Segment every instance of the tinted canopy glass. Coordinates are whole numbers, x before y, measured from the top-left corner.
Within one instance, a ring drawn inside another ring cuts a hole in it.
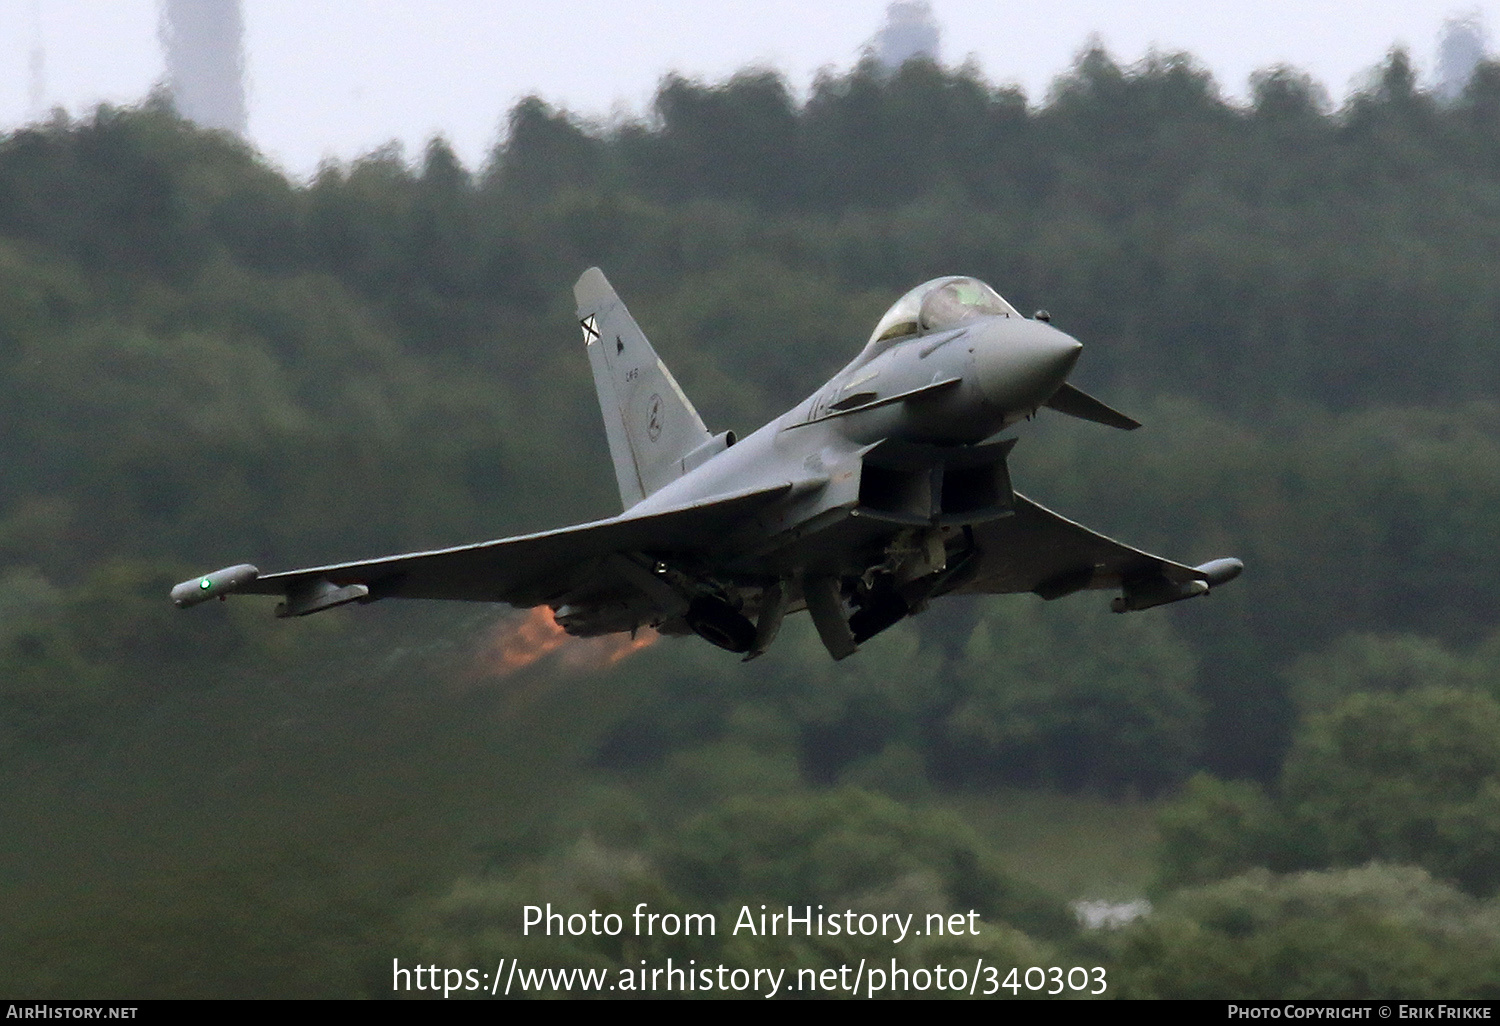
[[[1019,313],[994,290],[982,281],[969,277],[944,277],[929,281],[910,291],[895,303],[879,321],[870,339],[870,345],[892,341],[899,338],[949,329],[961,326],[980,316],[997,316],[1019,317]]]

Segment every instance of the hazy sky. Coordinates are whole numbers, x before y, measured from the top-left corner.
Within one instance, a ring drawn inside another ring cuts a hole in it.
[[[565,3],[513,3],[502,0],[245,0],[252,140],[290,172],[309,173],[323,157],[352,158],[394,138],[416,154],[430,135],[443,132],[472,166],[496,143],[506,110],[527,92],[595,118],[645,110],[660,76],[672,69],[714,82],[751,63],[780,69],[800,92],[821,68],[848,69],[883,21],[887,0],[575,0]],[[942,59],[952,65],[972,56],[992,81],[1019,83],[1035,103],[1094,33],[1122,63],[1138,60],[1151,49],[1190,51],[1212,70],[1228,95],[1244,96],[1250,72],[1281,62],[1308,70],[1338,99],[1395,44],[1405,44],[1424,75],[1431,75],[1440,25],[1450,15],[1478,12],[1488,27],[1500,26],[1500,1],[1352,0],[1139,0],[1135,3],[1052,0],[1046,4],[972,0],[931,0],[943,32]],[[98,102],[134,103],[163,75],[155,0],[0,0],[0,131],[29,120],[29,58],[39,22],[45,50],[46,100],[77,114]]]

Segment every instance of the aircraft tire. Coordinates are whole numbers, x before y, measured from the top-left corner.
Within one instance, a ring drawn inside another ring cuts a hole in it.
[[[910,606],[899,596],[889,591],[877,597],[867,606],[854,613],[848,622],[856,643],[861,644],[903,619],[910,613]]]
[[[698,635],[708,642],[728,651],[742,654],[750,651],[755,642],[756,630],[754,624],[722,599],[702,596],[692,602],[684,618],[689,627]]]

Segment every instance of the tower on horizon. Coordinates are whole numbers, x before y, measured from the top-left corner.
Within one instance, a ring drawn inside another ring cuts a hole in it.
[[[162,0],[159,32],[165,50],[168,88],[180,115],[204,127],[227,130],[243,138],[247,134],[248,118],[244,82],[245,63],[243,43],[244,24],[240,0]]]
[[[868,51],[882,67],[892,73],[908,60],[919,56],[936,62],[939,58],[940,29],[928,0],[895,0],[887,6],[886,21],[868,45]]]
[[[1486,42],[1484,28],[1478,10],[1465,15],[1452,17],[1445,21],[1441,34],[1438,48],[1436,93],[1444,100],[1453,101],[1462,94],[1479,63],[1486,58]]]
[[[42,27],[41,0],[32,0],[32,45],[29,56],[28,100],[29,104],[29,117],[36,122],[44,119],[47,113],[46,104],[45,48]]]

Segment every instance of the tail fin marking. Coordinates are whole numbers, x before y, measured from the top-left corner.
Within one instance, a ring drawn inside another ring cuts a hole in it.
[[[704,423],[598,267],[588,269],[577,282],[574,292],[623,505],[627,510],[682,474],[683,458],[712,439]]]

